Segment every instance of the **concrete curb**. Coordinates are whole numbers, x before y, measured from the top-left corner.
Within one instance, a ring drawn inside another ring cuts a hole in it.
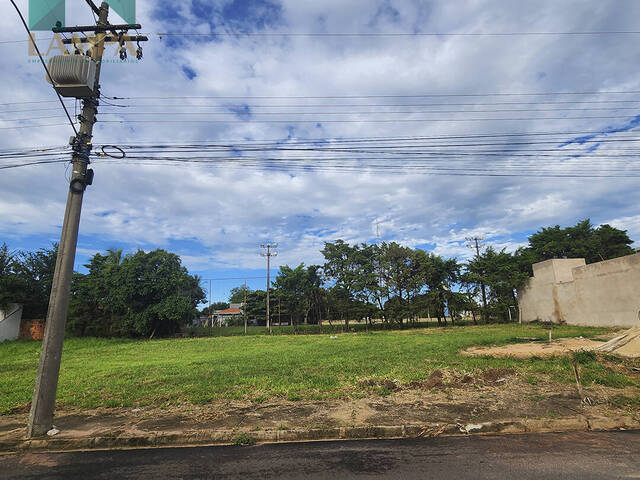
[[[191,432],[177,433],[151,432],[135,436],[129,436],[70,438],[59,437],[32,439],[0,440],[0,452],[9,453],[32,451],[62,451],[104,449],[117,449],[184,446],[225,445],[237,444],[239,435],[253,443],[300,442],[328,440],[382,439],[387,438],[420,438],[440,436],[537,433],[579,431],[635,430],[640,428],[640,421],[630,416],[610,417],[594,417],[577,416],[558,419],[521,419],[471,424],[432,423],[428,424],[389,426],[360,426],[303,430],[274,430],[252,431],[210,430],[205,429]]]

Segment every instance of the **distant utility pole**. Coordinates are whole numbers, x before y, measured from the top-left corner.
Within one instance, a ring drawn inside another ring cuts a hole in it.
[[[126,40],[145,41],[147,37],[130,37],[123,34],[129,29],[140,29],[141,25],[110,25],[108,21],[109,5],[104,1],[99,8],[89,1],[93,10],[98,16],[97,25],[85,27],[54,28],[54,33],[96,33],[95,42],[91,49],[91,58],[96,64],[94,96],[82,98],[83,105],[82,114],[78,117],[81,124],[78,135],[72,139],[72,174],[50,296],[44,337],[28,423],[28,437],[44,435],[52,428],[55,402],[68,307],[70,290],[76,251],[83,196],[86,187],[92,184],[93,171],[87,168],[92,147],[93,127],[96,120],[100,86],[99,81],[105,42],[114,39],[119,40],[121,48]],[[87,41],[86,37],[82,39],[65,39],[63,43],[68,44]],[[112,32],[112,37],[107,36],[108,31]]]
[[[209,304],[208,313],[207,326],[209,326],[208,324],[211,323],[211,327],[213,327],[213,316],[211,310],[211,303],[212,285],[212,281],[213,280],[209,279],[209,289],[208,302]]]
[[[472,249],[476,251],[476,257],[479,261],[480,257],[480,242],[484,239],[480,237],[466,237],[467,243],[468,241],[467,247]],[[487,320],[487,308],[486,291],[486,287],[483,281],[481,279],[481,288],[483,307],[483,317],[486,324]]]
[[[246,279],[244,282],[244,301],[243,305],[244,321],[244,333],[246,336],[247,332],[247,294]]]
[[[272,244],[268,243],[266,244],[261,244],[260,247],[266,249],[266,253],[261,253],[261,257],[262,256],[267,258],[267,278],[266,301],[266,325],[270,334],[272,332],[271,328],[270,315],[270,259],[272,256],[276,257],[279,253],[271,250],[279,247],[277,243]]]

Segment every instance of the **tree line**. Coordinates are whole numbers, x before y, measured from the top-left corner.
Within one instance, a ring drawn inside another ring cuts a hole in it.
[[[532,274],[531,264],[551,258],[584,258],[590,263],[635,253],[626,231],[606,225],[594,227],[588,219],[566,228],[558,226],[543,228],[528,238],[528,244],[512,252],[488,247],[467,261],[444,257],[416,248],[410,248],[394,242],[350,244],[342,240],[327,242],[322,250],[324,261],[322,265],[281,266],[271,285],[272,321],[280,318],[293,324],[344,321],[346,329],[352,320],[380,321],[392,324],[407,324],[426,317],[436,318],[439,324],[455,323],[468,314],[474,322],[506,321],[517,316],[517,291]],[[196,309],[205,299],[200,277],[188,273],[178,255],[162,250],[140,251],[124,256],[122,250],[111,249],[94,255],[85,266],[86,273],[74,273],[67,328],[71,334],[82,336],[108,336],[143,337],[172,335],[189,324],[200,314]],[[46,314],[58,245],[33,251],[10,251],[5,243],[0,248],[0,309],[16,302],[23,305],[23,318],[44,318]],[[247,289],[244,309],[248,317],[264,322],[266,311],[266,291]],[[231,289],[229,303],[244,303],[244,286]],[[211,311],[227,308],[226,302],[211,305]],[[486,303],[481,294],[483,287],[486,293]],[[208,307],[201,312],[206,315],[210,313]]]
[[[566,228],[558,226],[543,228],[529,237],[527,245],[510,252],[489,246],[467,261],[444,257],[418,249],[413,249],[393,242],[350,244],[342,240],[326,243],[322,251],[325,264],[306,266],[302,263],[296,267],[282,266],[272,284],[272,320],[282,317],[294,324],[341,320],[348,329],[350,320],[362,319],[401,324],[424,318],[435,318],[439,324],[454,323],[468,314],[473,322],[504,321],[517,318],[517,292],[532,274],[532,264],[554,258],[584,258],[591,263],[634,253],[631,240],[625,231],[606,225],[595,227],[588,219]],[[264,307],[266,294],[263,289],[247,292],[247,313],[250,317],[263,318],[267,315]],[[231,291],[231,303],[242,302],[242,286]]]
[[[71,290],[67,329],[69,333],[79,336],[102,336],[135,337],[166,336],[177,332],[198,314],[197,306],[206,298],[198,277],[189,274],[178,255],[161,250],[146,252],[140,250],[125,256],[122,250],[110,249],[104,254],[96,253],[85,266],[87,273],[74,273]],[[5,243],[0,248],[0,308],[12,303],[23,304],[23,319],[45,319],[57,255],[57,245],[32,252],[10,251]]]

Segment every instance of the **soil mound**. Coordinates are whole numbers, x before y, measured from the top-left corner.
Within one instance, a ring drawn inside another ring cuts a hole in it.
[[[460,353],[465,355],[476,356],[481,356],[486,355],[496,357],[506,357],[527,358],[535,356],[540,357],[545,357],[565,354],[572,351],[585,350],[593,350],[602,345],[604,342],[591,340],[580,337],[574,338],[559,339],[549,343],[543,341],[527,343],[522,343],[493,347],[470,347]]]

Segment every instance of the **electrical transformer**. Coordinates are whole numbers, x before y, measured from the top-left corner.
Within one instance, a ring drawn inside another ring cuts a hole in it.
[[[96,62],[89,57],[82,55],[58,55],[50,58],[47,63],[47,67],[53,81],[53,85],[60,95],[64,97],[74,97],[78,98],[95,96],[94,88],[96,69]],[[47,74],[47,82],[51,82]]]

